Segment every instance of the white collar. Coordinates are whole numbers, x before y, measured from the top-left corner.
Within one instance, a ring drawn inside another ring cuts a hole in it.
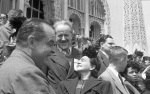
[[[108,54],[105,52],[101,50],[102,53],[108,58],[109,58]]]
[[[119,73],[113,68],[109,66],[108,67],[115,75],[115,76],[119,78],[118,75]]]
[[[61,48],[57,46],[57,48],[58,48],[61,53],[62,51],[62,49]],[[72,52],[72,47],[69,47],[70,53]]]
[[[120,83],[121,81],[118,75],[119,75],[118,71],[117,71],[113,68],[109,66],[108,67],[114,74],[117,78],[119,78]],[[123,81],[124,81],[124,80],[123,79]]]

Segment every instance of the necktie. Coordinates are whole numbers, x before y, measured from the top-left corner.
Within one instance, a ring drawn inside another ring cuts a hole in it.
[[[127,88],[124,83],[121,75],[119,73],[118,76],[123,86],[127,93],[128,94],[130,94]]]
[[[70,49],[68,47],[67,49],[64,49],[62,50],[63,54],[67,55],[66,56],[70,55]]]
[[[118,76],[122,84],[123,84],[123,80],[121,75],[119,73]]]

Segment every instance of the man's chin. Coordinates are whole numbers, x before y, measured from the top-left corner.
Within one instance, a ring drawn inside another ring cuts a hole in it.
[[[69,45],[59,45],[59,48],[64,49],[66,49],[70,47]]]

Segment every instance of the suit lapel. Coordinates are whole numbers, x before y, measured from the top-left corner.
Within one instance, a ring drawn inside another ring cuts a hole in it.
[[[74,72],[75,72],[74,69],[74,59],[72,59],[71,64],[71,66],[69,70],[68,74],[66,78],[69,79]]]
[[[130,93],[131,94],[140,94],[138,90],[127,81],[124,82],[126,86]]]
[[[70,66],[69,67],[69,62],[67,58],[58,50],[58,47],[57,49],[56,47],[55,52],[51,57],[52,60],[56,63],[68,70]]]
[[[76,87],[78,82],[78,77],[74,79],[71,79],[65,83],[64,83],[67,90],[68,90],[69,94],[74,94],[72,93],[76,91]]]
[[[106,70],[110,75],[114,81],[115,84],[118,89],[124,94],[126,94],[126,91],[124,87],[121,82],[120,82],[118,77],[115,76],[113,72],[109,69],[107,68]]]
[[[109,59],[100,51],[99,52],[100,56],[103,61],[104,64],[107,68],[109,64]]]
[[[71,65],[69,66],[71,66],[68,73],[67,78],[68,80],[70,76],[71,77],[74,72],[74,58],[79,59],[80,58],[80,54],[79,53],[77,49],[76,51],[76,49],[72,47],[71,57],[70,55],[71,59],[72,57]]]
[[[82,90],[84,91],[81,91],[81,94],[84,94],[89,90],[101,82],[100,80],[92,77],[88,80],[87,80],[86,84],[85,84],[83,89]]]

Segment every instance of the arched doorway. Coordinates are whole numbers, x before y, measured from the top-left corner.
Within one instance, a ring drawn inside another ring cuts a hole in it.
[[[90,28],[89,37],[94,39],[97,40],[100,36],[101,27],[100,26],[97,22],[93,21],[95,22],[92,22]]]
[[[73,23],[72,27],[76,34],[81,34],[80,27],[80,20],[78,16],[79,15],[73,14],[71,14],[69,19],[72,23],[73,21]]]

